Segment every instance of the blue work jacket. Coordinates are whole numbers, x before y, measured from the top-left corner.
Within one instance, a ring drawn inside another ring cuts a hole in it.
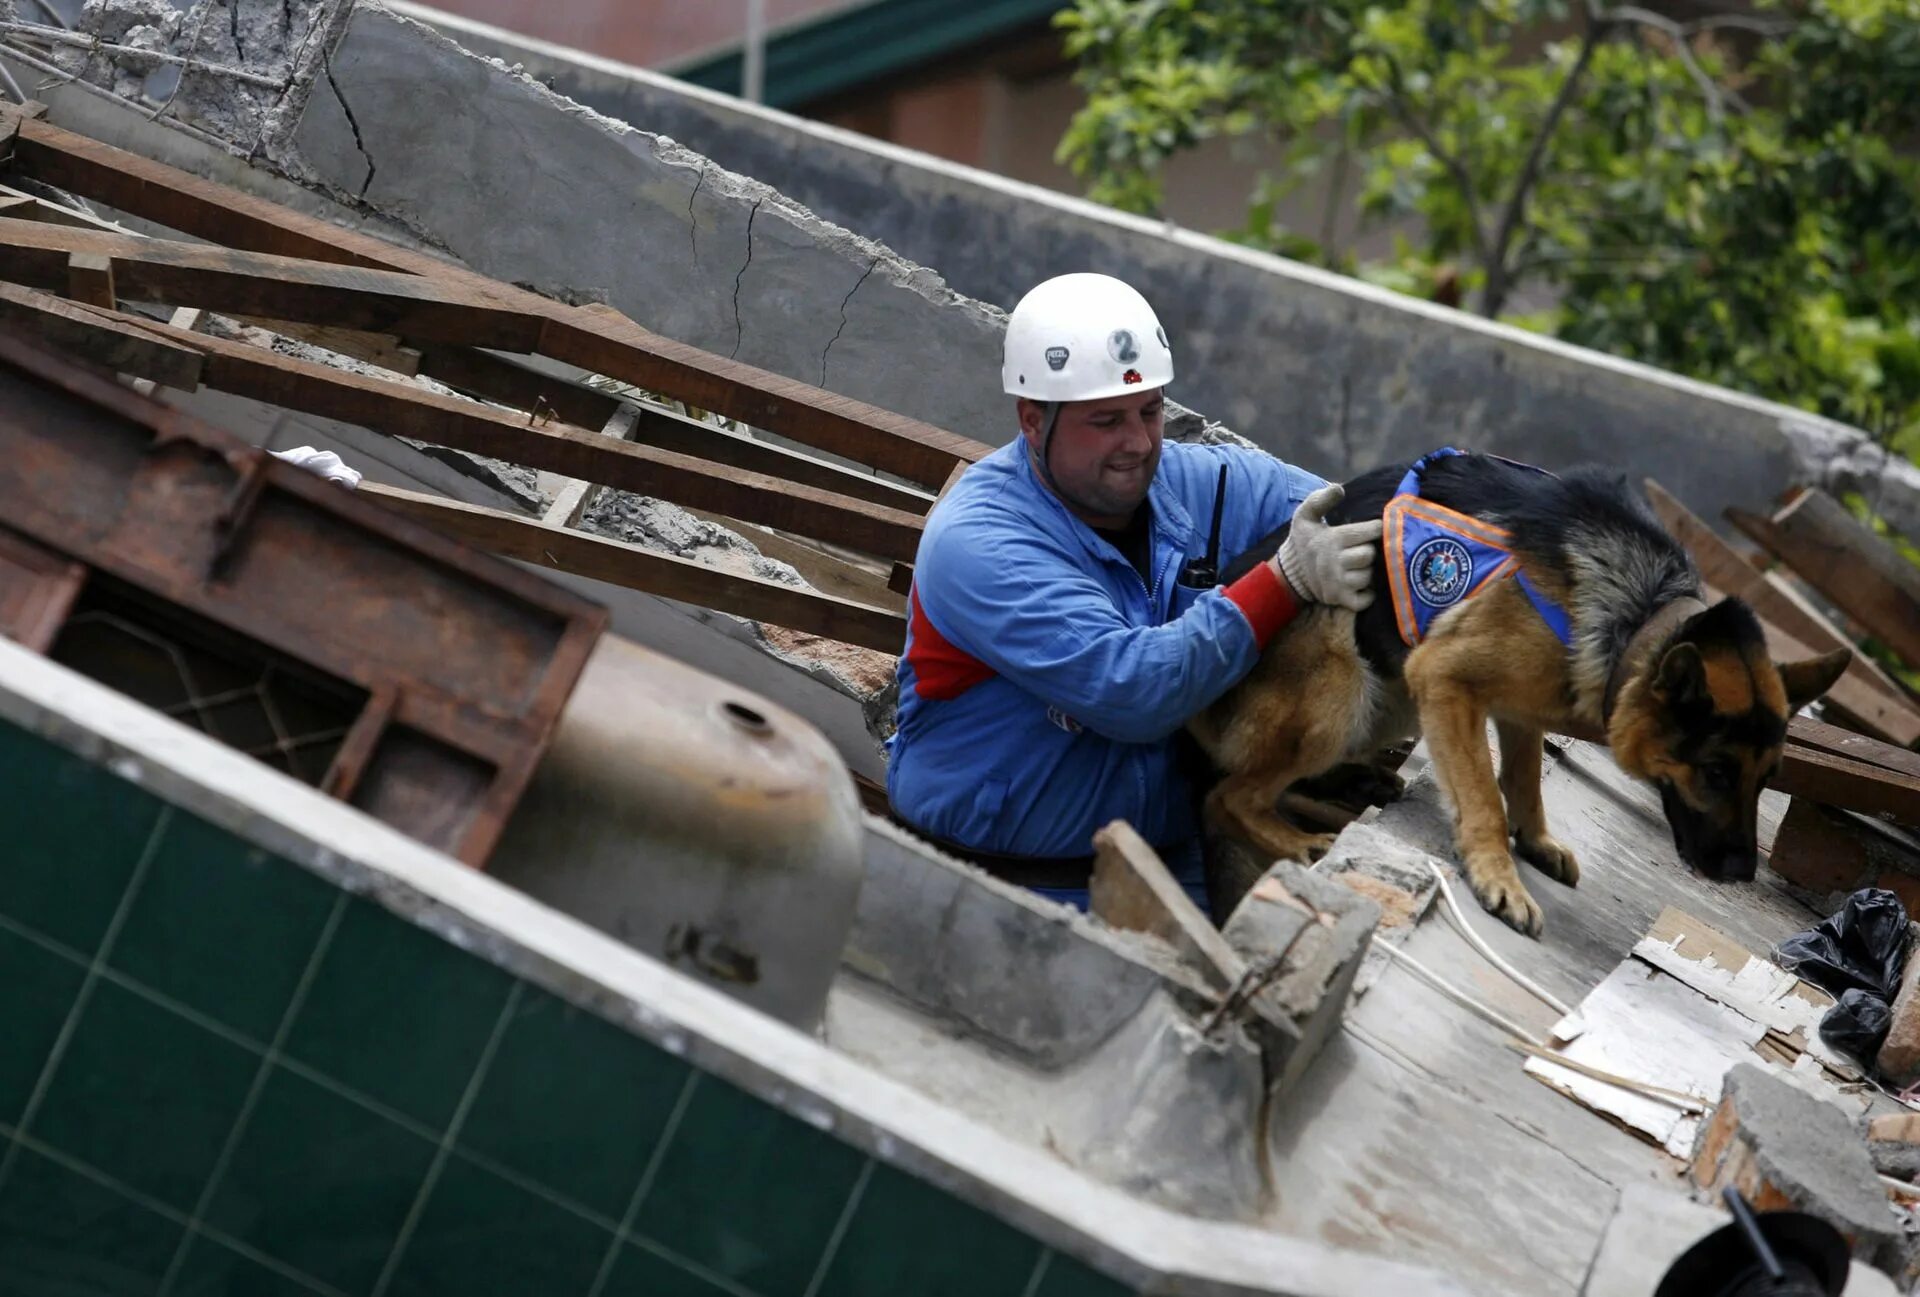
[[[1167,442],[1149,494],[1152,518],[1148,580],[1109,542],[1068,511],[1037,477],[1020,439],[972,465],[930,516],[917,552],[905,654],[900,658],[897,730],[889,744],[888,792],[897,815],[924,832],[974,850],[1034,857],[1079,857],[1091,852],[1091,834],[1115,818],[1128,820],[1149,842],[1165,847],[1193,840],[1198,830],[1190,785],[1174,759],[1171,739],[1186,721],[1243,677],[1293,604],[1283,585],[1263,569],[1231,587],[1199,591],[1177,581],[1184,564],[1204,555],[1221,465],[1229,467],[1221,531],[1221,565],[1288,519],[1322,480],[1258,451]]]

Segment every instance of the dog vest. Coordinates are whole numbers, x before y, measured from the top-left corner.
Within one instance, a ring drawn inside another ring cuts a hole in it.
[[[1509,531],[1420,498],[1421,475],[1430,462],[1464,453],[1454,448],[1442,448],[1413,463],[1383,513],[1388,580],[1399,634],[1409,648],[1422,642],[1436,617],[1500,580],[1512,577],[1563,646],[1571,645],[1570,622],[1564,609],[1546,597],[1520,569],[1512,550]]]

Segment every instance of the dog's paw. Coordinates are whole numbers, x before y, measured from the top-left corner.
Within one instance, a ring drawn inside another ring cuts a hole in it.
[[[1537,938],[1542,930],[1545,916],[1521,881],[1511,859],[1503,856],[1498,858],[1469,859],[1465,866],[1471,888],[1486,910],[1524,935]]]
[[[1521,838],[1516,841],[1516,848],[1519,855],[1550,878],[1569,887],[1577,886],[1580,874],[1578,861],[1573,851],[1551,836],[1544,835],[1531,839]]]
[[[1385,805],[1402,800],[1406,791],[1406,779],[1395,770],[1377,766],[1371,768],[1372,780],[1372,804]]]
[[[1262,828],[1248,835],[1256,848],[1270,860],[1291,860],[1306,864],[1316,861],[1330,849],[1337,835],[1330,833],[1308,833],[1282,824]]]

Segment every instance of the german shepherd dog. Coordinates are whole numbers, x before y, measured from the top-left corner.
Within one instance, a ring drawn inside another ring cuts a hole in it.
[[[1518,876],[1515,854],[1563,885],[1578,883],[1578,861],[1548,830],[1541,799],[1543,734],[1550,731],[1607,742],[1622,770],[1657,787],[1679,854],[1688,865],[1715,880],[1748,880],[1756,873],[1757,795],[1778,768],[1789,715],[1833,685],[1850,658],[1845,648],[1801,663],[1772,663],[1754,612],[1735,598],[1706,607],[1691,561],[1622,477],[1592,467],[1557,476],[1491,456],[1470,453],[1433,461],[1423,471],[1421,498],[1506,531],[1520,573],[1568,616],[1570,645],[1564,647],[1515,579],[1494,579],[1440,614],[1416,648],[1403,643],[1389,593],[1385,544],[1375,567],[1375,602],[1362,613],[1311,607],[1275,638],[1244,680],[1188,724],[1223,776],[1205,801],[1209,827],[1245,841],[1268,858],[1308,858],[1333,840],[1298,830],[1279,816],[1275,803],[1290,784],[1371,754],[1388,743],[1423,732],[1441,786],[1453,809],[1456,845],[1473,890],[1485,908],[1524,934],[1538,936],[1543,913]],[[1353,479],[1329,523],[1380,517],[1409,467],[1401,463]],[[1234,563],[1228,580],[1275,553],[1287,533],[1283,526]],[[1497,778],[1485,730],[1494,720],[1502,758]]]

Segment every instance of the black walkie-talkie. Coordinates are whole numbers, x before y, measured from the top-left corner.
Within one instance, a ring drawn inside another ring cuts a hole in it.
[[[1221,464],[1209,535],[1208,546],[1202,558],[1190,561],[1181,569],[1177,579],[1181,586],[1203,590],[1215,587],[1219,579],[1219,546],[1225,495],[1229,469],[1226,464]]]

